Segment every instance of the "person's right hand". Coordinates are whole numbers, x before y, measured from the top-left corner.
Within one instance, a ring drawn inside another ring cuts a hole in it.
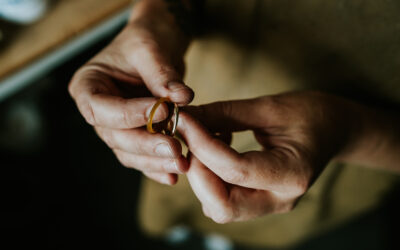
[[[204,105],[187,107],[180,114],[178,129],[190,151],[189,157],[190,167],[187,173],[188,181],[201,204],[205,215],[220,223],[248,220],[268,214],[288,212],[294,208],[297,202],[323,170],[328,162],[339,156],[347,155],[359,147],[354,147],[363,135],[362,131],[366,109],[348,100],[321,92],[303,91],[263,97],[254,99],[218,102]],[[229,146],[229,140],[224,140],[220,137],[231,133],[248,130],[253,131],[256,140],[262,146],[262,150],[239,153]]]
[[[131,21],[109,46],[108,46],[76,72],[69,86],[69,91],[87,122],[93,126],[100,137],[113,151],[123,165],[141,171],[148,177],[165,184],[174,184],[177,180],[177,174],[185,172],[189,166],[182,154],[181,144],[174,138],[160,134],[150,134],[143,127],[147,122],[150,110],[159,97],[167,97],[172,101],[181,105],[187,105],[193,98],[193,91],[182,82],[183,69],[183,55],[187,45],[187,40],[183,35],[176,24],[167,16],[162,16],[161,12],[154,11],[154,17],[143,20]],[[164,120],[168,114],[167,105],[160,105],[154,117],[155,122]],[[134,11],[133,16],[141,11],[146,11],[147,5],[143,4],[138,4]]]

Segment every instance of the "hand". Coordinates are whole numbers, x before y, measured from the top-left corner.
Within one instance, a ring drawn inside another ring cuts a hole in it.
[[[302,92],[237,101],[218,102],[198,107],[187,107],[187,112],[181,112],[178,129],[187,144],[191,154],[189,158],[190,166],[187,176],[192,189],[202,204],[204,214],[219,223],[247,220],[271,213],[280,213],[290,211],[295,205],[297,201],[307,190],[328,162],[343,151],[347,151],[354,132],[353,121],[357,116],[349,117],[356,114],[356,105],[343,99],[325,94],[310,92]],[[257,140],[263,147],[263,151],[254,151],[239,153],[214,136],[215,133],[235,132],[244,130],[252,130]]]
[[[100,137],[114,152],[123,165],[139,170],[149,177],[164,184],[174,184],[177,180],[177,174],[185,172],[189,166],[182,154],[181,144],[175,139],[161,134],[149,134],[143,127],[147,122],[149,112],[159,97],[169,97],[171,101],[184,105],[188,104],[193,98],[193,91],[183,84],[182,77],[184,69],[183,56],[188,42],[169,15],[157,1],[142,1],[136,5],[130,22],[114,41],[79,70],[74,76],[69,86],[69,91],[87,122],[93,126]],[[167,105],[162,105],[157,111],[154,118],[155,122],[164,120],[168,115]]]

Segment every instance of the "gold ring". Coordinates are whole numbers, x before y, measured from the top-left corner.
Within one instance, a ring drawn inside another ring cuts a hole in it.
[[[154,105],[151,110],[149,116],[147,124],[147,131],[151,133],[154,133],[161,132],[167,135],[174,136],[176,131],[179,118],[179,108],[177,104],[172,102],[167,98],[160,98]],[[169,115],[165,121],[161,122],[160,123],[161,128],[157,130],[156,131],[153,127],[153,119],[156,111],[159,106],[165,102],[166,102],[170,104],[169,106],[167,103],[169,110]],[[172,114],[171,106],[173,103],[173,107],[174,111]],[[173,115],[174,117],[173,122],[172,119]]]

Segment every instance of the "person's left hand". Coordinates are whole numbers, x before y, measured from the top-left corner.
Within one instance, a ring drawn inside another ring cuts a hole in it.
[[[178,129],[190,151],[189,161],[190,167],[187,176],[192,189],[202,204],[204,214],[219,223],[246,220],[271,213],[281,213],[290,211],[330,160],[350,148],[354,133],[354,121],[357,121],[358,106],[351,102],[331,95],[313,92],[299,92],[275,96],[269,96],[247,100],[220,102],[197,107],[190,107],[181,113]],[[239,153],[224,142],[216,137],[215,133],[227,133],[252,129],[258,142],[263,146],[263,150]]]

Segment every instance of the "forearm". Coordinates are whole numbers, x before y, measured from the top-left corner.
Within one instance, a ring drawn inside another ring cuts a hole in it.
[[[352,124],[353,135],[347,149],[338,156],[339,160],[352,163],[359,164],[363,166],[379,169],[383,169],[395,172],[400,174],[400,117],[398,113],[394,112],[389,112],[360,105],[355,105],[353,109],[354,114]]]

